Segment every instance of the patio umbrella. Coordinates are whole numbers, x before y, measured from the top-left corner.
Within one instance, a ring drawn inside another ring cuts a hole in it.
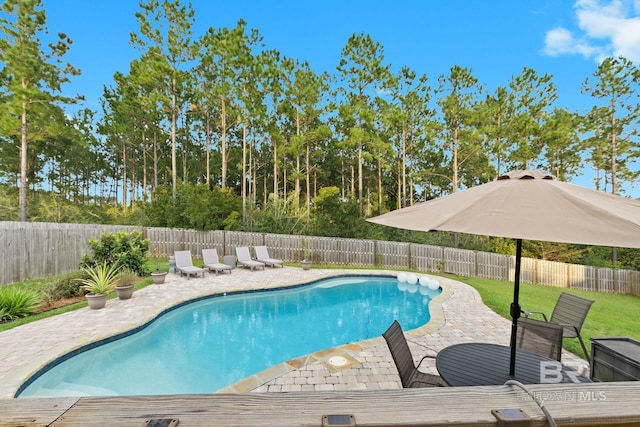
[[[511,238],[516,239],[516,258],[513,302],[510,311],[512,319],[510,375],[514,374],[515,364],[517,320],[520,316],[519,292],[522,239],[591,245],[640,248],[640,201],[614,195],[559,181],[551,175],[535,170],[515,170],[500,176],[494,181],[422,203],[368,219],[370,222],[402,229],[425,231],[437,230]]]

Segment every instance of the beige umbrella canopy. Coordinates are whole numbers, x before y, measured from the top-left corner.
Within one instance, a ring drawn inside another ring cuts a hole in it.
[[[601,192],[559,181],[552,176],[539,171],[516,170],[500,176],[495,181],[369,219],[370,222],[405,229],[424,231],[437,230],[520,239],[633,248],[640,248],[640,201]]]
[[[515,170],[500,176],[494,181],[443,197],[391,212],[368,220],[374,223],[404,229],[422,231],[439,230],[500,237],[514,238],[517,242],[514,300],[511,309],[513,321],[511,342],[512,352],[510,374],[513,375],[515,364],[515,339],[520,308],[518,301],[520,273],[521,245],[522,239],[632,248],[640,248],[640,202],[556,180],[553,176],[537,170]]]

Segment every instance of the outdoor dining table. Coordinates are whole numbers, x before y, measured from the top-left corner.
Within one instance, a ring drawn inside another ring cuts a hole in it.
[[[578,372],[552,359],[517,348],[516,355],[515,376],[509,376],[510,347],[501,345],[486,343],[462,343],[446,347],[437,354],[436,361],[436,367],[442,379],[450,386],[468,386],[501,385],[510,379],[525,384],[556,383],[569,383],[592,382],[589,378],[579,375]]]

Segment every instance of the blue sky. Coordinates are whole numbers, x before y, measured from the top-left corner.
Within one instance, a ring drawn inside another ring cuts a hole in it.
[[[610,55],[621,55],[640,63],[640,0],[485,0],[340,0],[235,0],[192,0],[196,24],[193,35],[200,36],[209,27],[234,27],[239,19],[245,19],[248,27],[259,29],[267,48],[276,49],[286,56],[308,61],[315,71],[334,73],[342,50],[351,34],[365,32],[384,47],[385,58],[395,71],[405,65],[428,76],[434,86],[437,78],[455,65],[471,68],[478,79],[492,92],[499,86],[504,86],[526,66],[553,75],[559,93],[558,106],[581,112],[591,106],[591,100],[580,93],[581,83],[595,72],[599,58]],[[140,54],[129,46],[129,33],[139,31],[134,14],[139,9],[137,0],[43,0],[50,33],[65,32],[74,42],[66,59],[83,72],[63,89],[70,95],[76,93],[86,96],[86,107],[97,110],[104,85],[110,85],[115,71],[128,72],[128,63]],[[581,181],[582,185],[593,187],[592,183]]]

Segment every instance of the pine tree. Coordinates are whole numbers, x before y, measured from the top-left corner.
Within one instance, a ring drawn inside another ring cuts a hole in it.
[[[39,36],[47,33],[46,16],[40,0],[6,0],[1,6],[5,16],[0,19],[0,30],[2,34],[0,41],[0,63],[4,64],[0,73],[3,77],[2,105],[0,109],[0,127],[4,136],[15,142],[19,141],[20,177],[19,191],[20,217],[22,221],[27,221],[27,203],[29,156],[28,149],[34,142],[57,136],[64,132],[64,127],[57,121],[52,122],[48,120],[52,117],[61,117],[59,104],[70,104],[76,102],[79,98],[64,97],[61,93],[61,86],[68,81],[70,76],[79,75],[80,71],[69,64],[63,64],[62,58],[70,48],[71,41],[65,34],[59,33],[56,43],[50,43],[44,51]]]

